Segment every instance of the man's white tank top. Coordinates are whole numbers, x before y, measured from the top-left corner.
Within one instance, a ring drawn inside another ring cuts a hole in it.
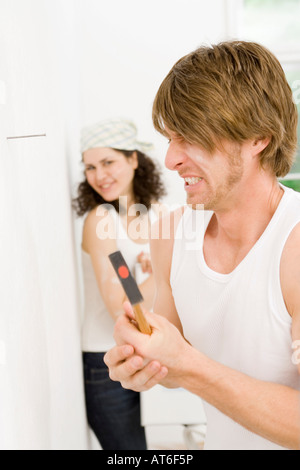
[[[82,250],[82,271],[84,290],[84,313],[82,331],[82,350],[85,352],[105,352],[115,346],[115,342],[113,338],[114,322],[106,307],[99,290],[90,255]],[[135,277],[139,275],[141,283],[146,277],[141,273],[137,273],[137,257],[142,251],[149,254],[150,250],[149,243],[143,244],[139,244],[133,241],[128,235],[117,212],[112,208],[109,213],[113,218],[116,230],[116,235],[117,249],[121,251],[130,270]],[[150,219],[150,223],[154,221],[156,217],[154,212],[150,209],[149,213]]]
[[[289,234],[300,221],[300,194],[283,187],[285,191],[277,209],[269,224],[260,238],[239,265],[230,274],[222,274],[214,271],[207,266],[203,253],[203,241],[205,232],[213,213],[206,211],[194,211],[188,208],[184,212],[175,235],[171,272],[171,285],[176,307],[181,321],[186,339],[195,347],[214,360],[254,378],[285,385],[300,390],[300,377],[296,366],[292,361],[291,317],[287,311],[281,290],[280,277],[280,258]],[[209,404],[204,402],[204,406],[208,423],[205,450],[248,450],[281,449],[281,447],[247,430]]]

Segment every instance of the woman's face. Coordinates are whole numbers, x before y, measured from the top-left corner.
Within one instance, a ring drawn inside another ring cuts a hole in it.
[[[126,196],[132,199],[133,197],[133,184],[134,172],[138,165],[136,152],[133,153],[132,157],[128,158],[121,152],[108,148],[100,147],[87,150],[83,155],[83,160],[85,167],[85,174],[88,182],[93,189],[106,201],[110,202],[116,200],[121,196]]]

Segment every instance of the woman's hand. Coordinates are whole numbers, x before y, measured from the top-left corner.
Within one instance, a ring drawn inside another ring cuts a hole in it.
[[[143,273],[147,273],[152,274],[152,267],[150,255],[142,251],[137,257],[137,262],[140,263],[141,267]]]

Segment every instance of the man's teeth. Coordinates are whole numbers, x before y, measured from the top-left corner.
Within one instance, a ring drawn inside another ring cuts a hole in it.
[[[198,182],[202,180],[202,178],[200,177],[186,177],[188,178],[184,178],[185,182],[189,185],[193,185],[198,183]]]

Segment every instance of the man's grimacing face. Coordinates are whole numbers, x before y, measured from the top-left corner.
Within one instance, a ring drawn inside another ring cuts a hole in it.
[[[169,147],[165,159],[165,164],[167,168],[173,171],[177,171],[179,175],[183,180],[184,188],[187,195],[187,204],[195,205],[203,204],[206,210],[214,210],[221,209],[226,201],[227,196],[241,182],[244,172],[244,161],[242,157],[243,145],[224,144],[224,150],[220,150],[216,149],[212,154],[199,146],[194,144],[190,144],[183,139],[172,132],[168,131],[169,141]]]

